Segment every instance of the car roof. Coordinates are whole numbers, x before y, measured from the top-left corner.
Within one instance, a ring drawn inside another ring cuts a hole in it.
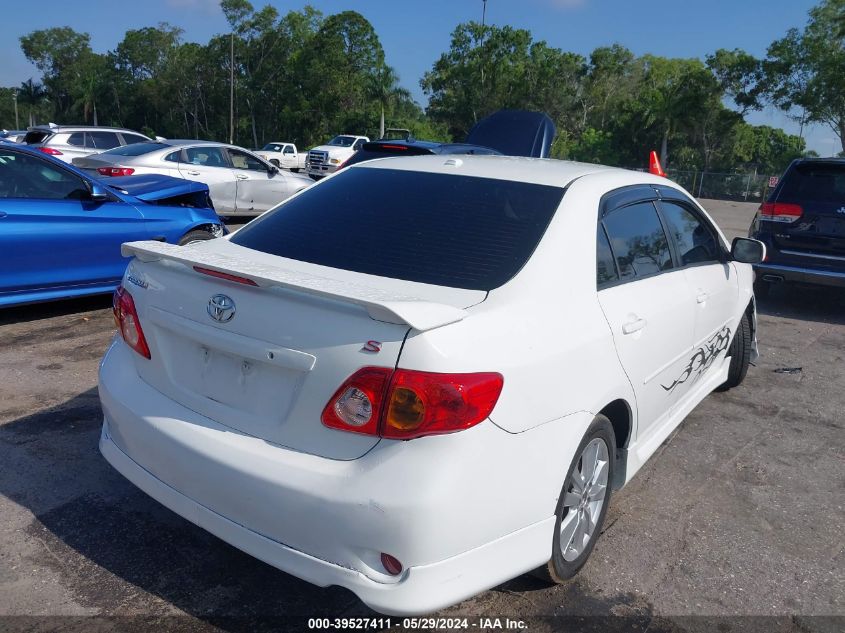
[[[399,156],[392,155],[388,158],[379,158],[352,165],[349,169],[396,169],[507,180],[513,180],[560,187],[565,187],[577,178],[594,173],[613,173],[641,176],[643,182],[669,182],[664,179],[657,181],[649,174],[600,165],[570,161],[494,155],[435,155]]]
[[[106,126],[80,125],[37,125],[28,128],[28,131],[46,131],[52,133],[74,131],[103,131],[126,132],[147,136],[142,133],[126,128]]]

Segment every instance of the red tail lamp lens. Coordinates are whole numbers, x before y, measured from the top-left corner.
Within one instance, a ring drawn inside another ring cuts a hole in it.
[[[760,208],[760,213],[763,218],[770,220],[789,222],[796,220],[803,214],[803,209],[799,204],[771,202],[764,202]]]
[[[38,147],[37,150],[48,155],[54,156],[58,156],[63,155],[61,151],[48,147]]]
[[[131,168],[109,167],[101,167],[96,169],[100,175],[113,177],[128,176],[134,174],[135,169]]]
[[[151,355],[140,324],[133,298],[123,286],[117,286],[113,296],[113,313],[116,326],[120,332],[123,339],[130,347],[145,358],[150,359]]]
[[[395,439],[411,439],[424,436],[456,432],[472,427],[487,418],[493,410],[503,387],[503,377],[497,373],[473,373],[451,374],[367,367],[353,374],[334,395],[323,411],[322,423],[331,428]]]

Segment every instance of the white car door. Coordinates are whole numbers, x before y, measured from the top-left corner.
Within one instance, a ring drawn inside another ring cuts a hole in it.
[[[683,271],[675,268],[667,237],[653,201],[642,201],[605,211],[598,228],[598,299],[611,329],[619,358],[635,392],[638,417],[637,442],[658,430],[682,392],[681,387],[690,360],[694,323],[694,303]]]
[[[738,297],[738,281],[736,271],[729,261],[715,229],[691,201],[680,199],[663,199],[658,203],[676,251],[676,259],[684,271],[684,275],[695,302],[695,322],[693,346],[696,357],[693,380],[702,376],[726,354],[731,338],[736,329],[735,316]]]
[[[204,183],[208,185],[211,199],[218,214],[223,215],[235,212],[236,181],[222,148],[210,144],[183,148],[183,162],[179,162],[179,172],[181,177],[186,179]]]
[[[289,179],[284,173],[277,170],[269,169],[268,165],[253,155],[241,150],[229,148],[228,152],[232,167],[232,172],[237,182],[236,213],[263,213],[289,197],[293,192],[292,184]]]

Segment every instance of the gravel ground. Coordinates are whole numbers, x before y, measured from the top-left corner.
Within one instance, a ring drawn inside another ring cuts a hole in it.
[[[603,534],[591,559],[573,583],[550,588],[529,577],[518,578],[439,614],[468,617],[471,629],[498,630],[478,617],[517,618],[531,630],[845,631],[845,469],[843,419],[845,408],[845,297],[840,290],[783,287],[760,305],[760,360],[740,388],[708,397],[684,422],[628,486],[613,497]],[[97,364],[114,331],[107,297],[5,310],[0,317],[0,630],[306,630],[308,617],[374,616],[343,588],[319,589],[274,569],[230,547],[150,500],[110,468],[96,450],[101,418],[96,389]],[[730,238],[746,232],[755,204],[703,201]]]

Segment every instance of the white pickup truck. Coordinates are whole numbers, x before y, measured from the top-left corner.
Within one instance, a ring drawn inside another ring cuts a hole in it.
[[[262,148],[254,153],[276,166],[282,168],[287,169],[293,172],[297,172],[301,169],[305,169],[306,165],[306,154],[298,152],[296,145],[288,142],[272,142],[267,144]]]
[[[308,153],[306,164],[306,172],[313,178],[321,178],[332,173],[366,143],[370,141],[369,137],[344,134],[335,137],[326,144],[311,149]]]

